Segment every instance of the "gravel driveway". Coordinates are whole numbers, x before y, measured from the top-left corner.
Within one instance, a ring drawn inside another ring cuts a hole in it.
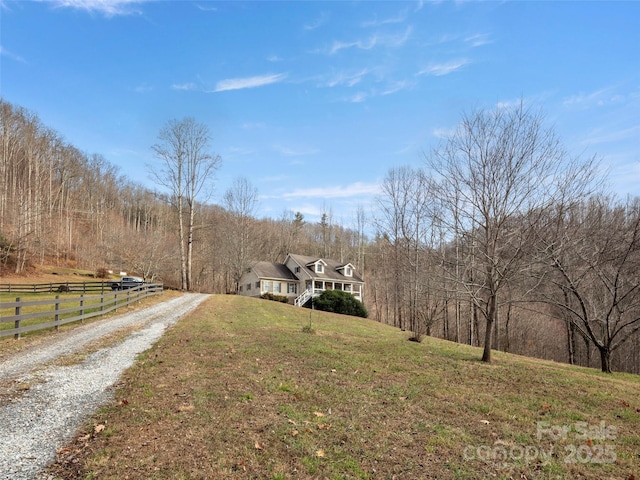
[[[51,339],[0,361],[0,387],[5,398],[0,397],[0,480],[29,480],[48,477],[38,473],[55,458],[56,450],[65,445],[88,416],[111,398],[110,387],[115,384],[124,370],[132,365],[137,355],[150,347],[168,327],[199,305],[208,296],[203,294],[187,294],[141,310],[96,322],[59,334],[52,334]],[[56,366],[56,358],[76,352],[91,343],[122,328],[140,328],[120,342],[92,353],[80,364]]]

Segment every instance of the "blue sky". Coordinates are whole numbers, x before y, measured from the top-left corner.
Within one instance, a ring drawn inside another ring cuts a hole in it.
[[[259,216],[280,217],[285,210],[301,211],[309,221],[317,221],[322,211],[331,212],[335,221],[353,227],[357,208],[370,209],[382,179],[393,166],[421,166],[425,154],[456,126],[464,111],[523,101],[546,112],[547,126],[555,129],[572,155],[598,155],[610,173],[611,189],[620,196],[640,194],[640,2],[525,2],[281,1],[232,2],[212,1],[58,0],[24,1],[0,0],[0,91],[3,99],[35,112],[42,121],[84,152],[101,154],[131,181],[155,188],[147,170],[156,163],[151,150],[164,123],[189,116],[208,126],[213,136],[212,150],[222,157],[212,201],[218,203],[235,178],[244,177],[260,192]]]

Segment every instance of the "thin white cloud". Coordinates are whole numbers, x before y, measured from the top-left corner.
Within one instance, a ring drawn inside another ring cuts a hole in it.
[[[276,175],[268,176],[260,178],[260,182],[269,183],[280,183],[285,181],[289,178],[287,175],[283,174],[278,174],[280,175]]]
[[[442,76],[447,75],[456,71],[471,63],[468,59],[458,59],[447,62],[438,64],[431,64],[418,72],[418,75],[423,75]]]
[[[334,42],[329,52],[332,55],[344,49],[354,48],[355,47],[361,49],[368,50],[374,47],[376,43],[376,38],[372,37],[365,41],[360,40],[352,42],[333,41]]]
[[[399,92],[400,91],[411,88],[414,85],[411,82],[403,80],[404,81],[398,81],[391,84],[386,89],[381,91],[380,95],[384,96]]]
[[[371,71],[368,69],[364,69],[353,73],[345,72],[341,72],[333,76],[325,85],[329,87],[343,86],[352,87],[356,85],[362,81],[362,79]]]
[[[138,156],[138,157],[142,155],[141,152],[133,149],[128,149],[114,148],[109,151],[109,155],[111,156],[118,157],[125,157],[129,158]]]
[[[301,204],[291,209],[291,211],[299,212],[304,215],[308,217],[320,217],[326,211],[322,208],[316,205],[305,203],[306,204]]]
[[[357,40],[349,42],[335,41],[332,46],[328,51],[329,55],[333,55],[344,49],[355,48],[365,50],[370,50],[376,47],[391,47],[396,48],[404,45],[411,35],[412,31],[412,27],[408,26],[404,31],[398,34],[375,34],[364,40]]]
[[[196,4],[197,8],[202,11],[206,11],[217,12],[218,10],[218,8],[209,4],[208,5]]]
[[[195,83],[191,82],[187,82],[189,83],[179,84],[174,84],[170,87],[175,90],[186,91],[191,91],[196,90],[199,88],[198,87]]]
[[[285,146],[278,144],[273,145],[273,149],[285,156],[304,156],[319,154],[319,150],[314,148],[297,147],[293,147]]]
[[[613,93],[615,87],[606,87],[590,93],[582,93],[568,97],[563,102],[564,106],[572,107],[589,108],[606,105],[614,103],[619,103],[624,100],[624,96]]]
[[[146,84],[142,84],[133,88],[133,91],[137,93],[145,93],[149,92],[153,90],[153,87],[150,85]]]
[[[496,102],[495,107],[499,110],[507,110],[515,108],[519,105],[523,103],[526,103],[521,99],[513,99],[515,100],[510,100],[500,101]]]
[[[391,17],[380,20],[377,17],[372,20],[366,21],[362,23],[362,27],[375,27],[388,24],[394,24],[403,23],[407,18],[408,13],[407,9],[403,9],[403,10],[399,12],[396,16]]]
[[[140,14],[140,10],[136,8],[136,6],[149,0],[37,0],[39,1],[49,3],[58,8],[69,8],[81,10],[91,13],[98,13],[110,17],[120,15]]]
[[[608,174],[612,189],[617,195],[622,196],[629,195],[637,197],[638,193],[638,186],[640,183],[640,161],[634,160],[627,155],[622,155],[618,156],[607,156],[606,160],[609,167]]]
[[[418,145],[414,143],[410,143],[393,152],[391,152],[395,155],[405,155],[410,153],[415,154],[419,154],[422,150],[423,146],[422,145]]]
[[[636,125],[629,128],[619,130],[611,132],[605,132],[599,131],[591,132],[582,143],[586,145],[590,145],[623,141],[629,139],[635,139],[640,138],[640,125]]]
[[[446,139],[450,137],[454,134],[456,133],[456,127],[451,127],[447,128],[441,127],[437,127],[439,128],[434,128],[432,131],[432,135],[437,138],[442,139]]]
[[[254,88],[281,82],[285,79],[287,75],[282,73],[280,74],[270,74],[258,76],[241,78],[226,79],[218,82],[213,92],[218,92],[251,88]]]
[[[243,122],[241,126],[242,129],[252,130],[255,129],[261,129],[266,127],[266,123],[262,122]]]
[[[364,101],[368,96],[365,92],[359,92],[354,95],[348,98],[348,101],[352,103],[360,103]]]
[[[244,147],[239,147],[231,146],[226,149],[227,156],[233,157],[251,155],[255,153],[255,151]]]
[[[5,48],[1,46],[0,47],[0,55],[25,64],[27,63],[25,59],[20,56],[13,53]]]
[[[492,41],[489,34],[475,34],[465,38],[465,42],[466,42],[472,47],[479,47],[488,44],[492,43]]]
[[[379,184],[375,183],[356,182],[349,185],[343,186],[342,185],[325,187],[319,187],[304,189],[299,189],[283,194],[281,198],[347,198],[368,195],[374,195],[380,193],[380,188]]]
[[[314,30],[326,23],[326,22],[329,18],[329,14],[326,12],[322,12],[319,18],[308,24],[305,24],[303,28],[309,31]]]

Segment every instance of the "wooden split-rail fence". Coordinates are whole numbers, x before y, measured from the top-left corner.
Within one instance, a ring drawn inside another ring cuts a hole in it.
[[[110,312],[139,301],[150,296],[161,294],[163,290],[163,284],[155,283],[145,283],[140,286],[126,290],[112,291],[110,282],[66,282],[46,284],[0,285],[0,293],[4,297],[12,293],[17,294],[81,292],[80,297],[56,294],[55,298],[37,299],[30,298],[26,300],[16,297],[14,301],[3,301],[0,297],[0,338],[12,335],[18,340],[22,334],[36,330],[51,328],[58,330],[61,325],[76,322],[80,322]],[[5,328],[6,324],[13,324],[13,328]],[[94,295],[85,295],[92,292],[100,292]]]

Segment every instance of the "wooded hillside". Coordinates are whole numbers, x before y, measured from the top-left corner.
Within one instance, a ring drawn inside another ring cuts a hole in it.
[[[256,219],[257,190],[242,178],[223,196],[225,205],[195,204],[191,289],[216,293],[235,293],[240,274],[256,260],[282,261],[288,252],[352,262],[365,278],[365,304],[372,318],[420,335],[432,335],[463,343],[485,346],[485,355],[495,349],[604,369],[640,372],[640,198],[618,199],[599,187],[598,169],[592,161],[570,161],[551,131],[544,130],[542,118],[521,107],[511,112],[478,112],[463,119],[462,126],[440,149],[425,156],[425,169],[403,167],[389,171],[373,214],[368,219],[362,209],[354,226],[337,225],[329,209],[318,223],[307,222],[301,214],[284,210],[279,218]],[[97,272],[103,270],[123,271],[180,287],[181,270],[176,203],[169,193],[148,189],[125,178],[102,155],[81,152],[31,112],[0,99],[0,272],[22,273],[38,265],[72,266]]]

